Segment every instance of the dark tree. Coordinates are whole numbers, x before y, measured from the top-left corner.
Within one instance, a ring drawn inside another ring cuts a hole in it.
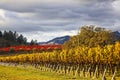
[[[0,39],[2,36],[2,31],[0,31]]]
[[[37,45],[37,40],[33,40],[33,38],[30,43],[30,45]]]
[[[20,44],[23,44],[24,42],[24,38],[22,34],[17,38],[17,42]]]
[[[18,34],[15,30],[15,32],[9,31],[4,31],[3,34],[1,30],[0,32],[0,47],[6,47],[11,46],[22,45],[24,45],[22,44],[27,45],[27,38],[22,35],[23,34],[19,35]]]

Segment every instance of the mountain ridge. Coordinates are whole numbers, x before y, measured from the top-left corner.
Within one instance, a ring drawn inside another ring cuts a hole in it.
[[[40,45],[51,44],[64,44],[64,42],[68,41],[70,38],[71,37],[67,35],[65,36],[57,37],[50,40],[46,42],[41,42],[37,43]]]

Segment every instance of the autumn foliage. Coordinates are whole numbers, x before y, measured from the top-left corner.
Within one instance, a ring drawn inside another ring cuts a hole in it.
[[[28,46],[14,46],[2,48],[0,48],[0,51],[9,52],[12,50],[19,51],[23,50],[24,51],[30,51],[35,50],[39,51],[44,50],[45,51],[50,50],[61,49],[62,47],[62,45],[30,45]]]

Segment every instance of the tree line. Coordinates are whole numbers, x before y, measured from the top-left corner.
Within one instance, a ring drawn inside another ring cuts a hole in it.
[[[25,37],[21,34],[18,34],[15,30],[14,32],[12,31],[2,31],[4,32],[0,31],[0,47],[7,47],[11,46],[24,45],[32,45],[37,44],[37,41],[35,40],[36,41],[32,40],[31,41],[30,43],[27,42],[27,38]]]

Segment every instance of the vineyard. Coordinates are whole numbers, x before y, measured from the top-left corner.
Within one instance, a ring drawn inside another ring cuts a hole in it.
[[[66,75],[67,74],[71,74],[76,77],[79,76],[84,76],[85,78],[90,77],[92,79],[101,77],[103,79],[101,80],[106,80],[107,78],[107,76],[111,76],[111,80],[116,80],[120,75],[120,44],[118,41],[117,43],[113,45],[109,45],[102,47],[99,46],[91,48],[87,47],[79,47],[69,50],[56,51],[51,52],[47,52],[32,54],[24,54],[15,56],[1,57],[0,58],[0,62],[9,63],[22,64],[27,63],[32,65],[38,69],[42,70],[43,71],[55,71],[57,73],[61,73]],[[120,78],[118,79],[119,80]]]
[[[58,49],[59,51],[62,47],[62,45],[31,45],[29,46],[13,46],[2,48],[0,48],[1,53],[2,52],[6,52],[17,51],[15,52],[22,51],[35,51],[33,50],[38,51],[42,51],[53,50]]]
[[[30,65],[42,71],[51,72],[61,74],[67,76],[67,75],[72,76],[73,76],[73,79],[100,80],[120,80],[120,44],[119,39],[117,42],[114,38],[114,34],[110,31],[103,28],[95,28],[92,26],[86,26],[88,27],[83,27],[82,26],[81,31],[78,35],[71,37],[71,39],[67,42],[66,42],[62,45],[56,45],[48,46],[50,45],[42,46],[29,46],[17,47],[1,48],[1,50],[8,51],[8,52],[12,49],[13,51],[13,49],[19,52],[19,50],[28,51],[32,51],[31,54],[28,52],[26,52],[26,54],[13,55],[9,56],[0,56],[0,62],[2,63],[13,64],[16,66],[20,65],[24,65],[25,68],[27,63],[27,65]]]

